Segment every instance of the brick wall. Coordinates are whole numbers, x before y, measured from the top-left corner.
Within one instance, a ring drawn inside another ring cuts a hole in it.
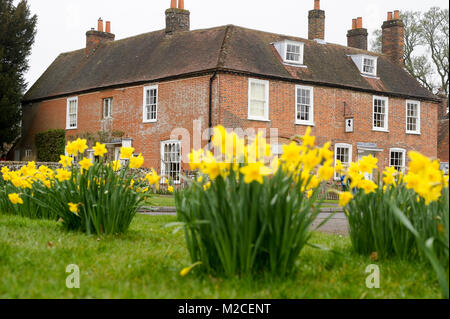
[[[175,127],[184,128],[192,132],[193,120],[200,120],[203,129],[207,129],[208,121],[209,75],[205,76],[160,83],[158,85],[158,119],[156,123],[143,123],[143,88],[147,85],[118,89],[106,90],[93,93],[78,95],[78,128],[74,130],[67,130],[67,135],[71,136],[88,132],[95,133],[106,127],[111,130],[124,132],[124,137],[132,138],[135,152],[142,153],[145,159],[145,166],[160,169],[160,142],[170,139],[171,132]],[[29,128],[19,147],[23,149],[31,148],[35,157],[36,151],[34,140],[36,134],[52,128],[66,128],[66,119],[67,97],[36,103],[30,108],[30,112],[25,112],[25,116],[33,117],[30,121]],[[102,119],[102,102],[103,98],[113,98],[112,120],[108,120],[107,126]],[[148,83],[153,86],[158,83]],[[188,143],[192,146],[193,140]]]
[[[406,99],[389,97],[389,133],[372,131],[372,107],[373,95],[368,93],[325,87],[314,87],[314,119],[315,125],[312,129],[312,134],[317,137],[317,142],[322,145],[327,141],[331,141],[333,145],[337,143],[347,143],[353,145],[353,160],[357,160],[357,143],[376,143],[377,147],[384,150],[378,154],[379,166],[388,166],[390,148],[402,148],[407,151],[416,150],[432,158],[437,158],[437,121],[438,103],[421,102],[421,135],[414,135],[406,134]],[[278,128],[280,137],[289,137],[305,133],[307,126],[295,125],[295,84],[281,81],[270,81],[269,100],[269,116],[270,122],[248,121],[248,77],[225,74],[220,76],[220,103],[221,107],[220,122],[226,127],[259,128]],[[344,101],[347,105],[347,113],[351,108],[354,118],[354,133],[345,133],[344,108]]]
[[[193,147],[193,120],[200,120],[202,131],[208,127],[209,75],[159,83],[158,121],[154,123],[143,123],[143,89],[145,85],[120,89],[108,90],[78,96],[78,129],[66,131],[68,135],[100,131],[105,124],[102,120],[102,99],[113,97],[113,118],[107,126],[111,130],[123,131],[126,137],[132,138],[137,153],[142,153],[146,160],[145,166],[160,169],[160,142],[171,139],[171,132],[176,128],[185,129],[192,137],[183,146],[183,155],[187,155],[188,151]],[[416,150],[430,157],[437,158],[437,128],[438,104],[421,101],[421,135],[410,135],[405,132],[406,101],[402,98],[389,98],[389,133],[372,131],[372,94],[328,87],[314,87],[314,117],[315,125],[312,129],[312,134],[316,136],[318,144],[323,144],[327,141],[334,143],[347,143],[353,146],[353,160],[357,160],[358,152],[357,143],[376,143],[377,148],[384,150],[377,154],[382,167],[388,165],[390,148],[402,148],[407,151]],[[282,139],[279,144],[286,143],[291,136],[304,134],[308,126],[295,125],[295,84],[289,82],[270,80],[269,122],[248,121],[248,77],[232,74],[219,74],[213,84],[213,125],[221,124],[229,128],[277,128]],[[50,129],[66,127],[66,98],[60,98],[39,103],[32,106],[33,112],[25,112],[33,117],[28,132],[19,147],[34,149],[34,137],[36,133]],[[354,133],[345,133],[344,104],[345,101],[347,113],[351,112],[354,117]],[[204,136],[202,147],[207,143],[207,137]],[[188,165],[184,165],[183,169],[188,169]]]

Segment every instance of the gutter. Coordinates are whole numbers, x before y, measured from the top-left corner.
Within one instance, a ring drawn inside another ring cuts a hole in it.
[[[217,76],[217,71],[214,71],[214,72],[209,81],[209,96],[208,115],[208,123],[209,137],[208,144],[211,151],[211,147],[212,133],[213,133],[212,130],[213,123],[212,122],[212,101],[213,87],[213,83],[215,79]]]
[[[182,79],[210,74],[211,72],[218,73],[228,73],[241,75],[258,77],[266,79],[293,83],[345,89],[390,97],[407,98],[423,101],[428,101],[438,103],[442,100],[435,98],[420,96],[415,96],[401,93],[389,92],[384,92],[363,88],[354,87],[335,83],[329,83],[317,81],[300,80],[293,78],[288,78],[277,76],[260,74],[246,71],[242,71],[226,68],[217,67],[211,69],[179,75],[171,76],[143,81],[139,81],[126,83],[122,83],[77,91],[70,93],[63,93],[51,96],[43,97],[20,101],[25,104],[41,102],[47,100],[62,98],[82,94],[95,92],[101,90],[123,88],[139,85],[143,85],[151,83],[167,81],[171,80]]]

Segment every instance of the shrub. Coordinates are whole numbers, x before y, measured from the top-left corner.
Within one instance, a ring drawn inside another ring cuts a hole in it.
[[[239,275],[250,275],[263,271],[275,276],[286,276],[294,271],[297,257],[310,238],[311,234],[311,226],[320,211],[320,202],[316,202],[321,181],[328,180],[335,172],[330,166],[332,152],[328,150],[329,144],[320,150],[313,147],[314,139],[307,133],[303,138],[303,145],[299,146],[294,142],[284,148],[284,153],[280,161],[275,160],[270,168],[261,161],[270,156],[270,147],[260,135],[249,146],[244,146],[244,141],[235,135],[226,133],[224,127],[217,127],[213,139],[216,148],[221,151],[220,158],[214,157],[211,152],[204,155],[202,151],[194,151],[191,155],[191,170],[200,169],[199,178],[189,183],[187,187],[175,192],[175,196],[178,218],[184,227],[186,241],[192,262],[211,273],[228,276]]]
[[[57,129],[55,130],[50,130],[46,132],[36,134],[35,141],[37,149],[37,160],[43,162],[59,162],[59,154],[64,154],[65,142],[65,130],[61,129]]]

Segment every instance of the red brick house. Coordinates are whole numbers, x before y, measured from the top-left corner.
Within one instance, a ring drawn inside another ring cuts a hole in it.
[[[198,120],[203,130],[221,124],[227,128],[253,128],[278,129],[281,144],[310,127],[320,144],[331,140],[337,158],[345,163],[371,153],[378,158],[381,166],[392,165],[400,168],[406,166],[408,150],[417,150],[433,158],[437,156],[438,107],[440,100],[411,77],[403,68],[404,27],[398,13],[388,13],[388,19],[383,24],[383,55],[367,51],[367,30],[362,27],[362,18],[354,19],[352,28],[348,33],[348,47],[325,42],[325,12],[321,10],[319,0],[315,0],[315,8],[309,12],[309,30],[308,39],[253,30],[232,25],[190,31],[190,12],[184,9],[183,1],[172,0],[171,8],[166,11],[166,29],[116,41],[108,21],[103,32],[103,21],[99,20],[98,30],[86,32],[86,48],[60,55],[25,95],[23,102],[24,126],[23,138],[10,155],[19,159],[35,157],[34,134],[53,128],[65,128],[68,136],[88,132],[115,130],[124,132],[123,138],[113,142],[115,147],[132,144],[136,151],[144,155],[147,167],[154,167],[177,177],[180,169],[187,168],[178,155],[185,155],[190,151],[170,135],[175,128],[185,129],[192,136],[196,134],[193,121]],[[208,137],[204,138],[203,147],[208,141]]]
[[[443,94],[437,94],[442,100],[439,112],[438,137],[438,158],[441,163],[441,168],[448,176],[449,170],[449,115],[447,107],[448,105],[448,97]]]

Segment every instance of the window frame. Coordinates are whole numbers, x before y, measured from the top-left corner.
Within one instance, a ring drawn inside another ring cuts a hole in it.
[[[314,117],[314,87],[310,86],[295,85],[295,108],[294,106],[295,111],[295,124],[298,125],[315,126]],[[310,118],[308,121],[302,120],[297,119],[299,103],[298,105],[298,93],[299,89],[308,90],[310,91]]]
[[[66,130],[74,130],[78,129],[78,118],[79,104],[78,97],[69,97],[71,98],[67,98],[66,105]],[[75,126],[71,126],[70,119],[70,103],[72,102],[75,101],[76,103],[76,111],[75,116],[76,114]]]
[[[158,85],[153,85],[149,86],[145,86],[143,89],[143,123],[153,123],[157,122],[158,118],[159,95],[159,90]],[[147,106],[152,106],[153,104],[146,105],[148,104],[146,104],[147,96],[147,94],[146,96],[148,90],[156,90],[156,104],[155,118],[153,119],[147,119],[147,114],[146,110]]]
[[[396,167],[391,164],[392,156],[392,154],[393,152],[402,153],[402,167],[401,172],[404,173],[406,168],[406,150],[402,148],[390,148],[389,151],[389,167]]]
[[[362,55],[361,64],[361,73],[366,75],[375,76],[376,78],[377,74],[377,59],[378,58],[365,55]],[[365,60],[368,60],[373,61],[373,72],[367,72],[364,70],[365,64]]]
[[[269,92],[270,82],[267,80],[263,80],[251,78],[249,78],[248,87],[248,120],[257,121],[269,122],[270,121],[269,112]],[[265,116],[261,117],[251,115],[251,93],[252,83],[260,84],[264,84],[265,86],[265,101],[264,112]]]
[[[344,166],[345,168],[345,165],[349,166],[352,161],[353,151],[353,146],[352,144],[344,143],[336,143],[334,149],[334,167],[336,167],[337,159],[337,149],[340,148],[346,148],[349,150],[349,154],[348,163],[342,163]],[[337,172],[335,170],[334,175],[334,180],[340,180],[340,177],[339,177]]]
[[[284,44],[284,54],[283,61],[286,63],[290,64],[303,65],[304,55],[304,43],[300,42],[290,41],[286,40]],[[299,61],[293,60],[288,59],[288,45],[298,46],[300,48],[299,57]]]
[[[372,105],[372,130],[374,131],[385,132],[389,132],[389,99],[388,97],[378,96],[373,96]],[[381,100],[385,101],[385,113],[384,124],[385,124],[383,128],[377,127],[375,127],[375,100]]]
[[[107,98],[103,98],[102,103],[102,119],[110,119],[112,118],[113,104],[113,98],[111,97]],[[109,115],[105,117],[105,103],[108,99],[109,103]]]
[[[160,173],[162,177],[160,181],[161,184],[167,184],[169,181],[165,178],[162,176],[166,174],[164,162],[164,157],[165,153],[164,146],[168,144],[178,144],[180,149],[179,164],[178,180],[173,180],[173,184],[177,185],[181,184],[181,178],[182,166],[181,168],[182,162],[182,146],[181,141],[177,140],[168,140],[164,141],[160,141],[160,150],[161,156],[160,160],[161,164],[160,169]]]
[[[421,105],[420,101],[414,100],[406,100],[405,119],[406,117],[406,132],[407,134],[420,135],[421,133]],[[417,106],[417,116],[416,129],[415,131],[409,130],[408,129],[408,104],[416,104]]]

